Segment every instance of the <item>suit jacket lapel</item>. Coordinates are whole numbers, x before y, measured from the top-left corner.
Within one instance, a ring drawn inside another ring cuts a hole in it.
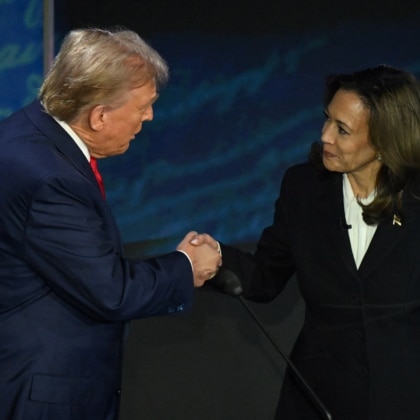
[[[418,192],[419,188],[419,180],[415,180],[405,191],[403,197],[403,208],[404,216],[401,225],[394,222],[394,215],[390,217],[386,220],[379,224],[374,236],[360,267],[359,271],[362,278],[370,275],[377,267],[381,265],[384,260],[390,257],[391,252],[397,247],[411,229],[415,229],[418,222],[417,215],[420,203]]]
[[[313,204],[313,209],[321,226],[320,233],[328,238],[323,243],[333,245],[326,251],[331,253],[331,258],[338,258],[342,261],[343,265],[354,277],[358,281],[363,281],[376,269],[382,265],[385,259],[392,258],[391,252],[401,243],[407,233],[414,229],[418,230],[418,216],[420,212],[420,176],[414,179],[406,189],[403,195],[403,217],[401,226],[393,222],[393,215],[378,225],[377,229],[358,270],[352,252],[349,236],[346,228],[343,195],[342,174],[329,174],[321,182],[320,193]]]
[[[52,117],[48,115],[38,100],[34,102],[25,108],[25,112],[34,125],[42,132],[44,133],[53,148],[54,147],[60,155],[72,165],[82,174],[86,177],[96,186],[97,182],[89,163],[79,148],[73,140],[57,123]]]
[[[342,174],[329,174],[324,183],[324,188],[319,198],[320,208],[319,214],[321,218],[323,229],[328,239],[324,242],[332,244],[332,256],[335,252],[338,258],[340,258],[345,268],[356,278],[358,278],[357,268],[354,260],[347,228],[344,210],[342,178]]]
[[[403,237],[407,229],[406,222],[401,227],[392,223],[392,219],[388,219],[378,225],[377,229],[359,268],[359,274],[362,279],[368,277],[376,268],[382,264],[383,260],[388,258],[392,250],[396,247]]]
[[[61,128],[53,118],[46,113],[39,101],[35,101],[24,109],[27,116],[38,129],[45,134],[47,140],[53,148],[55,148],[60,155],[79,172],[91,182],[98,189],[98,184],[89,163],[84,155],[72,138]],[[123,255],[123,246],[118,228],[113,217],[107,219],[112,228],[113,234],[117,241],[120,254]],[[107,207],[107,201],[101,200]]]

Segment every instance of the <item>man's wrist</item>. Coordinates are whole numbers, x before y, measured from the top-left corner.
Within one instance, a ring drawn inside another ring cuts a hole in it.
[[[181,250],[176,250],[179,252],[183,253],[188,259],[190,263],[192,271],[194,272],[194,269],[192,261],[190,257],[185,251]]]

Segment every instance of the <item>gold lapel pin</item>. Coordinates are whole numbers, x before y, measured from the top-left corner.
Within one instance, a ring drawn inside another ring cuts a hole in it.
[[[402,226],[402,222],[400,217],[396,214],[394,214],[393,217],[393,225],[397,225],[401,227]]]

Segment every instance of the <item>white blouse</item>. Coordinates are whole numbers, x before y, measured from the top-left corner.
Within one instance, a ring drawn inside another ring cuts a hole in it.
[[[376,230],[377,226],[375,225],[368,225],[363,221],[362,214],[362,209],[358,203],[357,197],[354,194],[350,183],[346,174],[343,174],[343,191],[345,216],[347,224],[351,226],[348,231],[354,258],[357,267],[358,269],[368,248]],[[359,199],[362,204],[368,204],[373,201],[375,195],[375,191],[374,191],[366,198]]]

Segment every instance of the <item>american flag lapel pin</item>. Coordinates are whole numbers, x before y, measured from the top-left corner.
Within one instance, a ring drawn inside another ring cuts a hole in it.
[[[402,226],[402,222],[400,217],[396,214],[394,214],[393,217],[393,225],[395,225]]]

